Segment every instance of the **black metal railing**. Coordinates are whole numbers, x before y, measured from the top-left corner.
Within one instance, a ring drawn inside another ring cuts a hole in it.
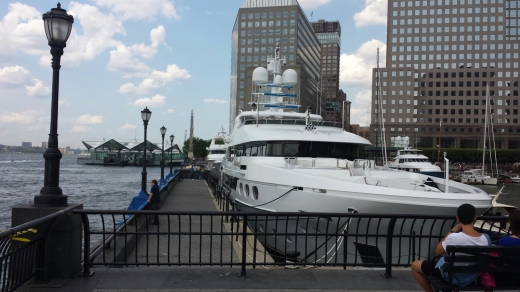
[[[5,292],[14,290],[33,277],[36,277],[36,282],[43,281],[44,274],[44,264],[45,241],[49,230],[54,220],[65,213],[69,213],[71,209],[65,209],[52,214],[26,223],[7,230],[0,233],[0,291]]]
[[[165,265],[172,266],[191,265],[204,266],[240,266],[242,276],[246,271],[246,267],[287,265],[294,266],[334,266],[338,267],[359,266],[385,268],[385,277],[391,277],[392,267],[408,266],[416,259],[429,259],[434,253],[436,244],[454,225],[455,219],[451,216],[396,215],[345,213],[340,214],[322,213],[251,213],[230,211],[216,212],[185,212],[102,210],[73,210],[84,218],[85,241],[92,235],[113,238],[111,246],[104,245],[98,256],[92,257],[85,246],[85,259],[84,272],[88,274],[91,266],[99,265],[114,266]],[[478,227],[488,233],[494,241],[508,233],[500,230],[500,225],[507,221],[507,217],[479,217]],[[95,216],[104,224],[97,230],[90,229],[87,222]],[[154,215],[159,215],[161,225],[149,225]],[[131,223],[126,219],[128,214],[134,215]],[[124,227],[117,226],[123,220]]]
[[[118,222],[112,221],[109,227],[104,217],[100,217],[98,222],[94,220],[95,224],[91,224],[91,222],[84,214],[82,217],[83,227],[85,238],[83,249],[84,254],[82,263],[83,265],[87,262],[93,260],[106,249],[110,249],[115,240],[115,235],[125,231],[128,223],[130,225],[137,225],[133,227],[143,229],[141,225],[149,223],[147,222],[139,222],[142,224],[138,224],[134,214],[127,213],[123,219],[122,216]],[[167,183],[178,183],[181,179],[181,170],[176,170],[173,175],[172,179]],[[91,228],[100,228],[106,232],[111,235],[106,235],[94,233],[90,233]],[[85,261],[87,254],[89,260]],[[115,219],[115,217],[111,219]]]

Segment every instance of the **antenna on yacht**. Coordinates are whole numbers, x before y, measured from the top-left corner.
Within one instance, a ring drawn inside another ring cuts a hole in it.
[[[304,124],[309,125],[310,115],[311,110],[312,112],[312,107],[310,106],[308,106],[306,113],[305,119],[306,117],[306,123]]]
[[[252,86],[255,90],[252,94],[251,102],[249,104],[251,105],[252,109],[257,111],[256,116],[256,123],[258,128],[260,107],[262,104],[264,108],[268,108],[270,112],[282,112],[286,109],[297,109],[301,106],[295,103],[295,100],[299,95],[290,92],[298,82],[298,76],[296,71],[292,69],[288,69],[282,72],[281,66],[287,64],[286,58],[280,59],[280,46],[277,42],[274,52],[275,53],[274,58],[268,57],[267,60],[267,68],[262,67],[258,67],[253,71],[252,78]],[[269,74],[272,74],[273,78],[271,83],[269,83]]]
[[[378,92],[378,109],[379,107],[378,113],[380,110],[381,114],[380,124],[382,127],[380,133],[381,131],[382,141],[382,150],[383,165],[387,164],[386,143],[386,137],[384,121],[383,107],[382,103],[381,84],[379,66],[379,46],[377,49],[377,68]]]

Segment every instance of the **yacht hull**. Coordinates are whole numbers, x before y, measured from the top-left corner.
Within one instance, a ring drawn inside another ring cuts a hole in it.
[[[263,212],[266,216],[248,217],[249,228],[257,234],[257,239],[268,249],[282,257],[286,254],[290,255],[298,251],[297,261],[312,264],[340,264],[344,263],[364,265],[381,265],[385,263],[387,258],[387,239],[391,218],[349,218],[347,213],[342,217],[306,217],[304,213],[299,217],[276,216],[276,212],[271,212],[243,205],[238,200],[235,205],[237,212]],[[410,263],[417,259],[426,259],[433,255],[439,237],[443,236],[453,225],[455,220],[411,220],[397,219],[391,233],[396,237],[392,239],[392,263]],[[423,238],[419,236],[436,236],[434,239]]]

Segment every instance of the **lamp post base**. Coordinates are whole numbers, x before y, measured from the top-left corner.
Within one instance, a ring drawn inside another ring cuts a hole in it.
[[[43,187],[41,190],[39,195],[34,196],[34,205],[45,207],[60,207],[68,205],[68,197],[63,195],[61,188],[49,187]]]

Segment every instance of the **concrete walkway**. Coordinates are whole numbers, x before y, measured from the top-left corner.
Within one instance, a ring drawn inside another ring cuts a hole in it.
[[[141,265],[137,267],[112,268],[96,267],[92,269],[96,273],[90,277],[81,277],[67,281],[54,281],[46,285],[34,285],[30,282],[21,287],[16,291],[27,292],[63,292],[67,291],[88,292],[160,292],[241,291],[247,292],[272,291],[421,291],[409,269],[393,269],[393,279],[386,279],[380,276],[384,272],[380,270],[358,270],[350,268],[346,270],[325,268],[295,269],[286,269],[278,267],[265,267],[259,266],[255,269],[247,267],[247,277],[238,277],[240,266],[228,267],[171,266],[149,267]],[[170,190],[170,194],[160,210],[185,211],[215,211],[216,207],[205,181],[185,179]],[[192,259],[199,262],[199,250],[208,251],[210,246],[202,238],[198,244],[193,238],[190,247],[181,240],[171,240],[169,254],[166,239],[149,236],[141,238],[137,248],[138,261],[146,260],[146,244],[148,244],[148,259],[152,262],[164,262],[168,254],[171,262],[179,261],[184,262],[188,260],[184,252],[178,257],[174,257],[180,246],[181,249],[192,249]],[[170,220],[170,228],[187,226],[183,218],[161,216],[159,230],[166,231]],[[229,239],[222,241],[223,248],[230,250],[227,260],[238,261],[239,257],[233,251],[232,243]],[[203,228],[221,228],[221,224],[208,222],[198,222],[193,226],[202,224]],[[135,259],[136,254],[132,254],[128,259]],[[149,256],[153,253],[156,258]],[[210,260],[205,252],[206,259]]]

